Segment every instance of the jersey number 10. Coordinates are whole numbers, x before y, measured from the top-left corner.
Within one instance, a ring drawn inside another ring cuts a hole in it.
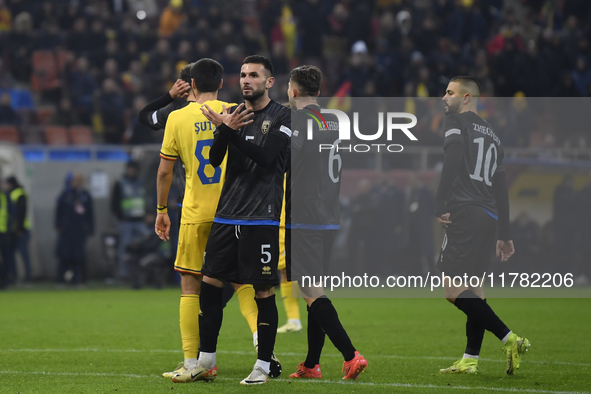
[[[484,154],[484,137],[480,137],[473,140],[474,143],[478,144],[478,150],[475,169],[473,174],[470,174],[470,178],[479,181],[484,181],[487,186],[492,186],[492,179],[497,168],[497,148],[495,144],[491,143],[485,155]],[[494,158],[494,164],[491,164]],[[483,166],[483,159],[484,161],[484,169]]]
[[[199,163],[197,170],[197,174],[200,180],[203,185],[216,184],[220,182],[221,176],[222,171],[220,167],[214,168],[214,173],[211,177],[206,174],[205,171],[206,166],[211,166],[210,161],[207,157],[207,160],[203,155],[203,151],[206,146],[211,147],[214,139],[207,139],[205,140],[199,140],[196,145],[195,155]]]

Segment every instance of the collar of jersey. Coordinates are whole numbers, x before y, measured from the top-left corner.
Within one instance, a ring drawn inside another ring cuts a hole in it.
[[[265,111],[274,101],[273,99],[270,99],[269,103],[263,108],[259,110],[255,111],[253,111],[253,114],[257,114]]]
[[[321,108],[320,106],[316,104],[311,104],[306,106],[302,109],[310,109],[315,111],[320,112]]]

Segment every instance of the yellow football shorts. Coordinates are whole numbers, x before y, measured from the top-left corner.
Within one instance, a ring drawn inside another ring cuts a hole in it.
[[[279,255],[280,253],[278,264],[278,270],[282,270],[286,269],[286,261],[285,240],[285,227],[280,227],[279,238]]]
[[[193,224],[181,224],[179,232],[179,240],[177,248],[177,252],[174,269],[180,272],[201,275],[201,271],[203,263],[206,244],[212,227],[213,222]]]

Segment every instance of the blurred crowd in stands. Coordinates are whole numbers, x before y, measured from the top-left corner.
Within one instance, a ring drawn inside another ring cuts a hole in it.
[[[16,136],[10,130],[0,131],[0,139],[11,139],[23,143],[51,143],[58,132],[58,143],[89,142],[87,137],[80,138],[81,129],[71,130],[71,126],[86,125],[95,142],[136,144],[157,142],[161,136],[138,123],[136,115],[145,104],[168,91],[184,65],[204,57],[217,58],[225,67],[225,83],[219,98],[239,102],[238,75],[242,60],[247,55],[258,53],[270,56],[276,69],[277,83],[271,96],[283,102],[287,74],[293,66],[309,63],[319,65],[325,74],[321,95],[434,97],[442,97],[449,78],[456,75],[472,75],[481,81],[484,95],[504,97],[585,97],[591,95],[591,69],[589,65],[591,34],[591,2],[587,0],[335,0],[60,0],[46,1],[0,0],[0,123],[18,126]],[[570,138],[542,138],[545,145],[580,144],[579,135]],[[531,146],[528,134],[507,144],[516,146]],[[49,124],[65,127],[60,131],[46,132],[42,127]],[[439,144],[440,137],[425,140],[422,144]]]

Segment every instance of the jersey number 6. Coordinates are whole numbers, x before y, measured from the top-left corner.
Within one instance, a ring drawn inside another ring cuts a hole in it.
[[[216,184],[220,182],[221,176],[222,171],[220,167],[214,168],[212,167],[214,170],[213,176],[206,175],[205,170],[206,166],[211,166],[209,159],[204,158],[203,151],[206,146],[211,148],[214,139],[207,139],[205,140],[201,140],[197,142],[195,151],[195,155],[199,163],[197,170],[197,174],[200,180],[203,185]]]
[[[328,173],[330,178],[333,183],[338,183],[340,178],[340,174],[342,166],[342,160],[339,154],[334,152],[337,151],[338,153],[338,144],[342,141],[339,139],[335,140],[329,153],[328,164]],[[335,161],[337,168],[335,177],[334,167]]]

